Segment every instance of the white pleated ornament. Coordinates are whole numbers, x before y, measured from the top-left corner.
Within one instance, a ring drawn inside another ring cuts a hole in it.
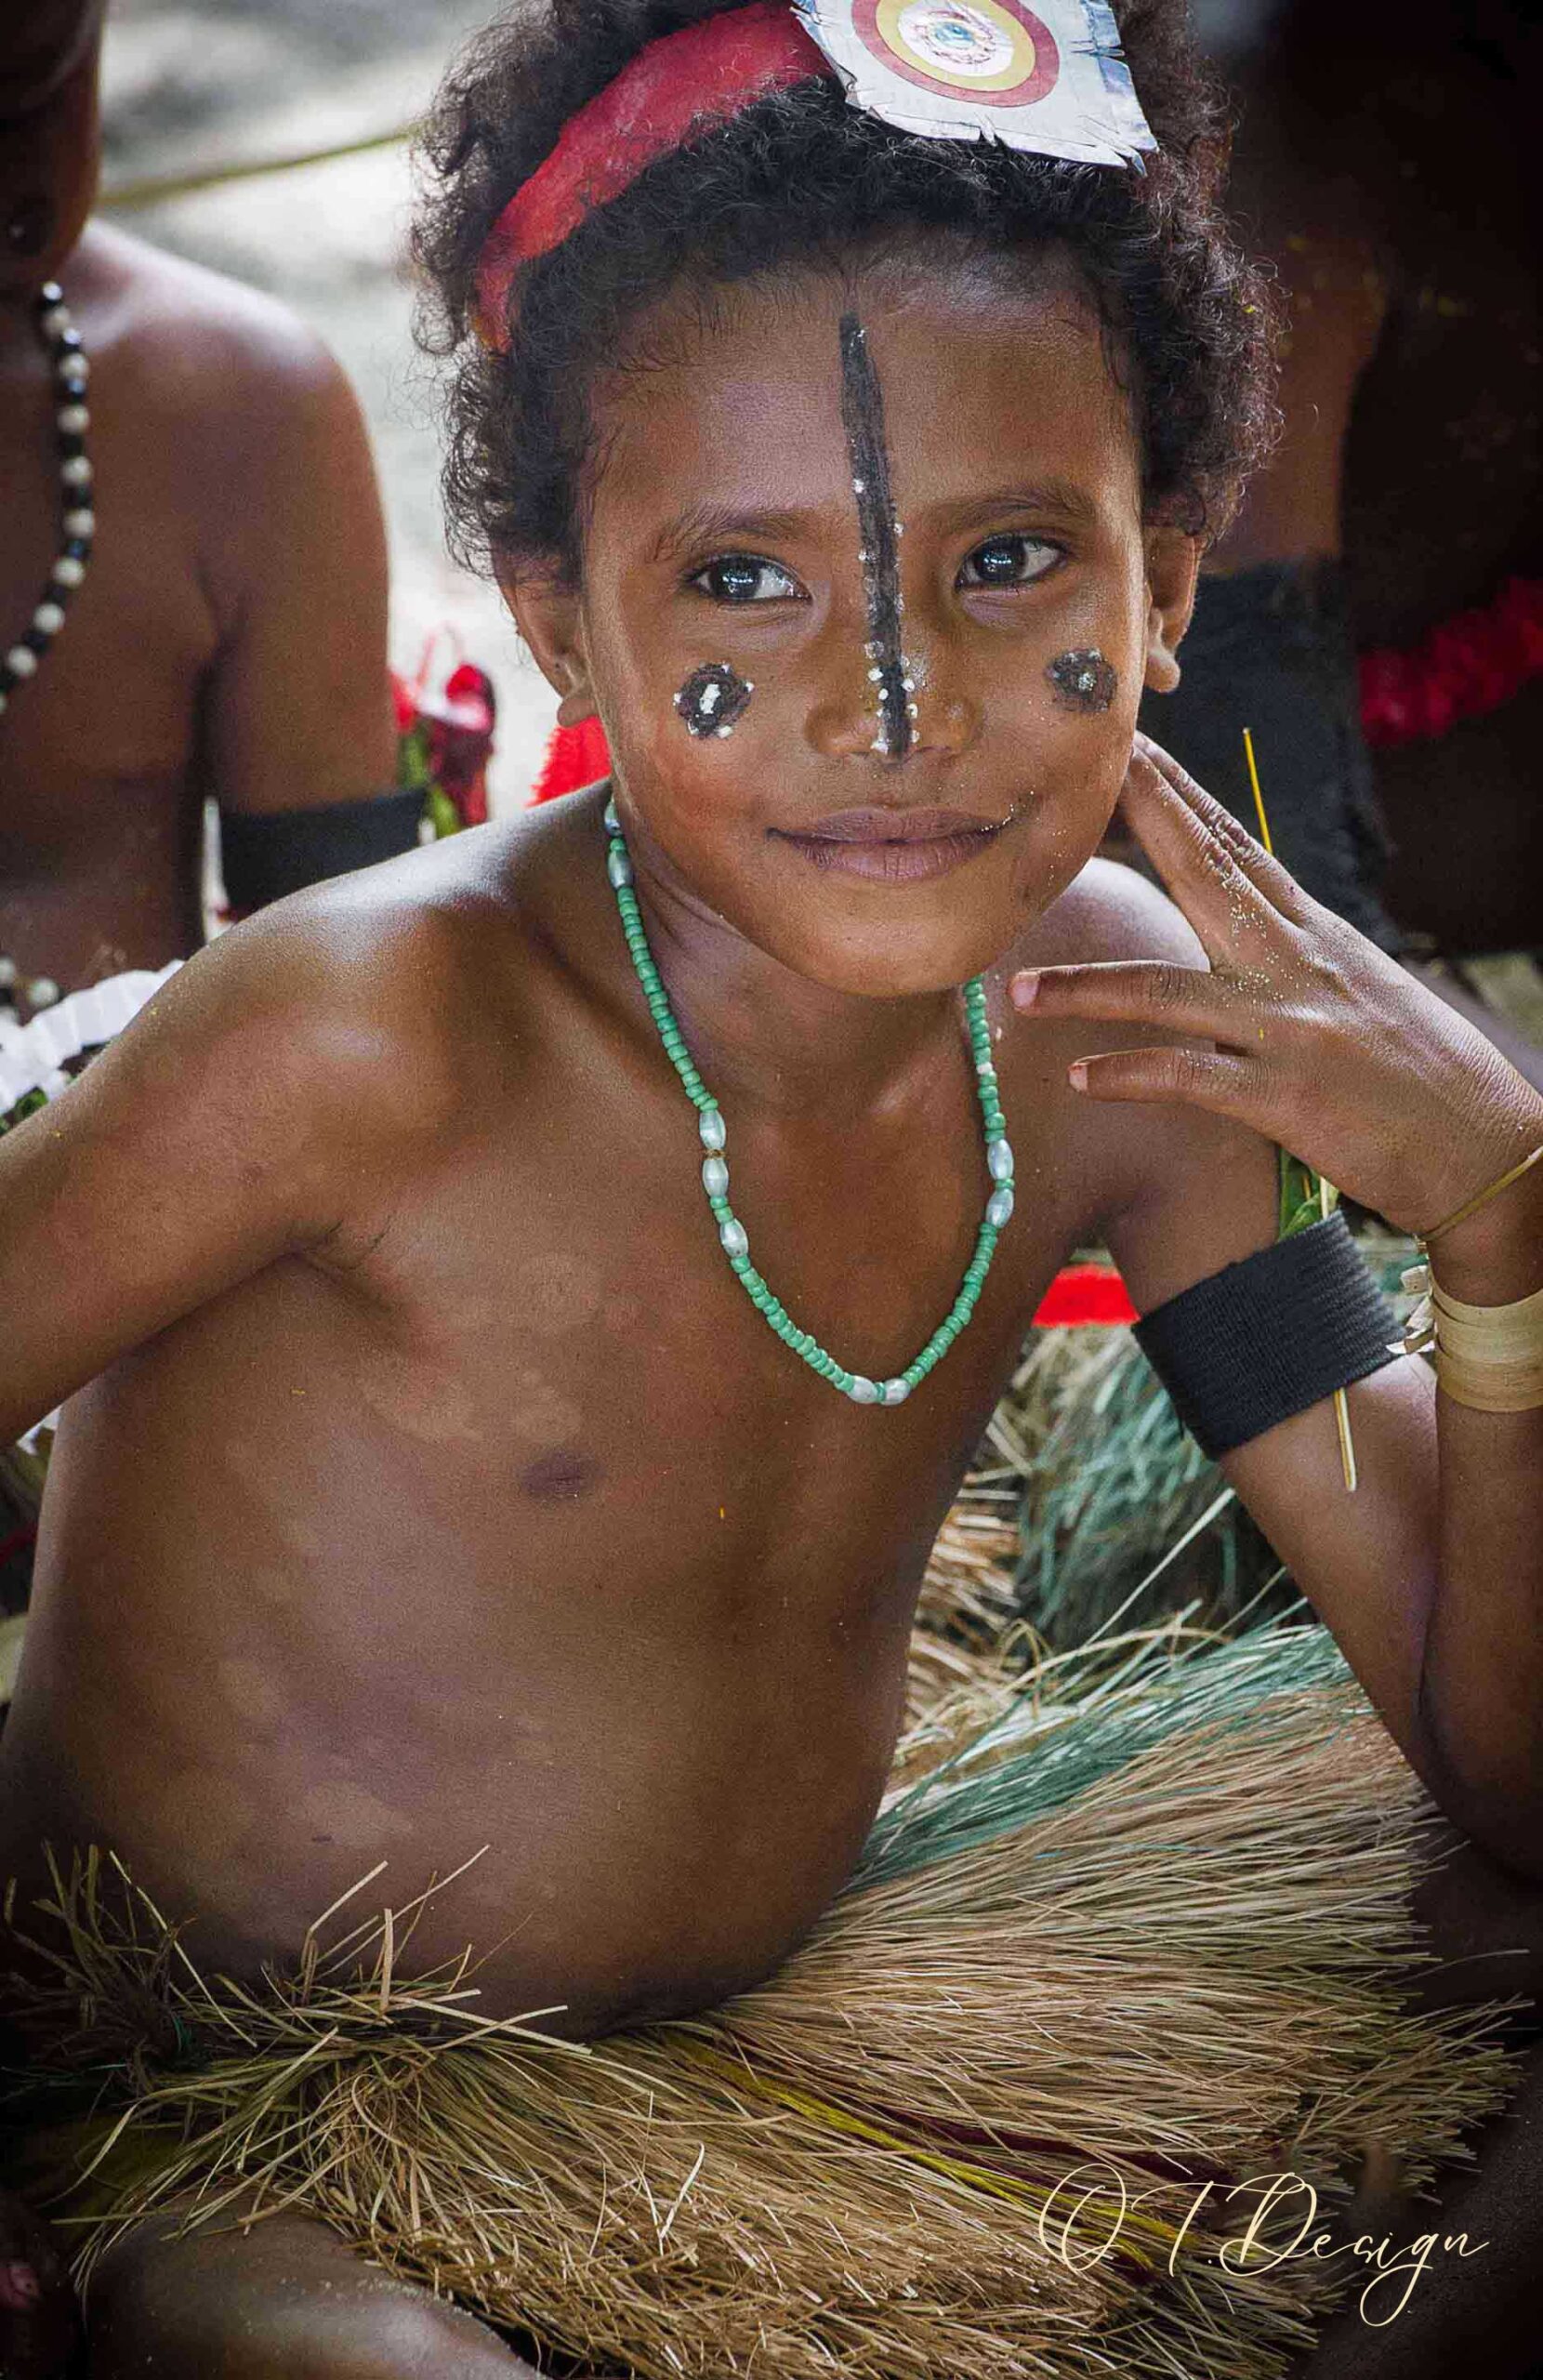
[[[1141,153],[1157,148],[1137,99],[1111,10],[1099,0],[1043,0],[1033,9],[1017,0],[798,0],[794,11],[846,84],[850,102],[912,134],[939,139],[993,139],[1020,151],[1096,165],[1140,169]]]

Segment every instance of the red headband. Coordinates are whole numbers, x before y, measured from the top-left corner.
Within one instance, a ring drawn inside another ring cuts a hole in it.
[[[477,329],[486,344],[501,350],[508,345],[508,303],[510,285],[520,265],[556,248],[596,208],[619,196],[650,164],[683,144],[691,134],[728,121],[763,98],[812,77],[833,75],[835,71],[784,0],[751,0],[749,4],[649,43],[613,81],[567,120],[551,152],[509,200],[488,234],[477,273]]]

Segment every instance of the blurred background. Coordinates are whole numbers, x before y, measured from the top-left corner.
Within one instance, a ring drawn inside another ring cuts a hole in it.
[[[555,701],[518,645],[497,590],[459,569],[444,552],[438,492],[439,457],[430,366],[415,357],[411,336],[412,295],[403,258],[411,191],[404,139],[331,161],[200,188],[145,205],[145,184],[196,180],[232,165],[338,149],[408,126],[427,108],[454,48],[494,13],[484,0],[112,0],[104,52],[104,213],[125,231],[280,297],[324,337],[352,381],[367,415],[391,541],[391,663],[412,676],[430,634],[448,628],[495,681],[499,726],[488,787],[495,811],[523,801],[550,732]]]

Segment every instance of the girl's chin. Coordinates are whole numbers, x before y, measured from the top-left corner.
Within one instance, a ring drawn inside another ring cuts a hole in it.
[[[806,945],[795,952],[784,948],[775,953],[797,972],[833,993],[875,999],[917,998],[949,990],[991,969],[1009,951],[1022,930],[1016,923],[991,940],[983,940],[978,922],[969,936],[898,933],[889,947],[876,947],[866,939],[823,940],[818,945]]]

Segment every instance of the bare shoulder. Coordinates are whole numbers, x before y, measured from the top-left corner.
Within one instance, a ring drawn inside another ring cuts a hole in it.
[[[156,385],[187,412],[238,384],[271,403],[303,405],[348,385],[323,340],[288,306],[266,293],[99,222],[92,225],[85,242],[93,280],[100,288],[112,346],[155,376]]]
[[[448,1130],[481,1101],[483,1073],[495,1052],[521,1039],[518,1018],[543,958],[517,895],[519,827],[494,824],[312,886],[269,906],[222,936],[186,973],[204,978],[226,1031],[266,1032],[311,1074],[322,1098],[343,1101],[354,1130],[376,1128],[393,1138]]]
[[[1009,1013],[1009,1041],[1026,1092],[1056,1121],[1060,1159],[1081,1181],[1085,1235],[1116,1247],[1132,1288],[1163,1296],[1209,1264],[1191,1262],[1190,1230],[1236,1206],[1233,1255],[1256,1244],[1274,1165],[1273,1156],[1252,1131],[1194,1105],[1095,1100],[1069,1090],[1066,1071],[1076,1059],[1144,1044],[1182,1042],[1187,1037],[1156,1022],[1110,1024]],[[1017,969],[1109,965],[1148,960],[1178,968],[1207,968],[1205,949],[1182,913],[1162,890],[1127,866],[1095,858],[1000,963],[1003,985]]]
[[[1050,966],[1148,958],[1203,967],[1207,963],[1200,942],[1177,905],[1159,888],[1131,867],[1097,857],[1087,864],[1068,889],[1032,926],[1010,956],[1010,967]]]
[[[507,974],[521,982],[518,920],[499,900],[496,850],[431,848],[278,902],[192,958],[66,1091],[0,1140],[0,1310],[7,1320],[0,1379],[0,1444],[114,1360],[238,1282],[290,1257],[349,1272],[365,1257],[429,1170],[454,1163],[462,1139],[475,1130],[500,1055],[521,1041],[496,1016],[497,982],[473,996],[495,940],[487,921],[499,915]]]

